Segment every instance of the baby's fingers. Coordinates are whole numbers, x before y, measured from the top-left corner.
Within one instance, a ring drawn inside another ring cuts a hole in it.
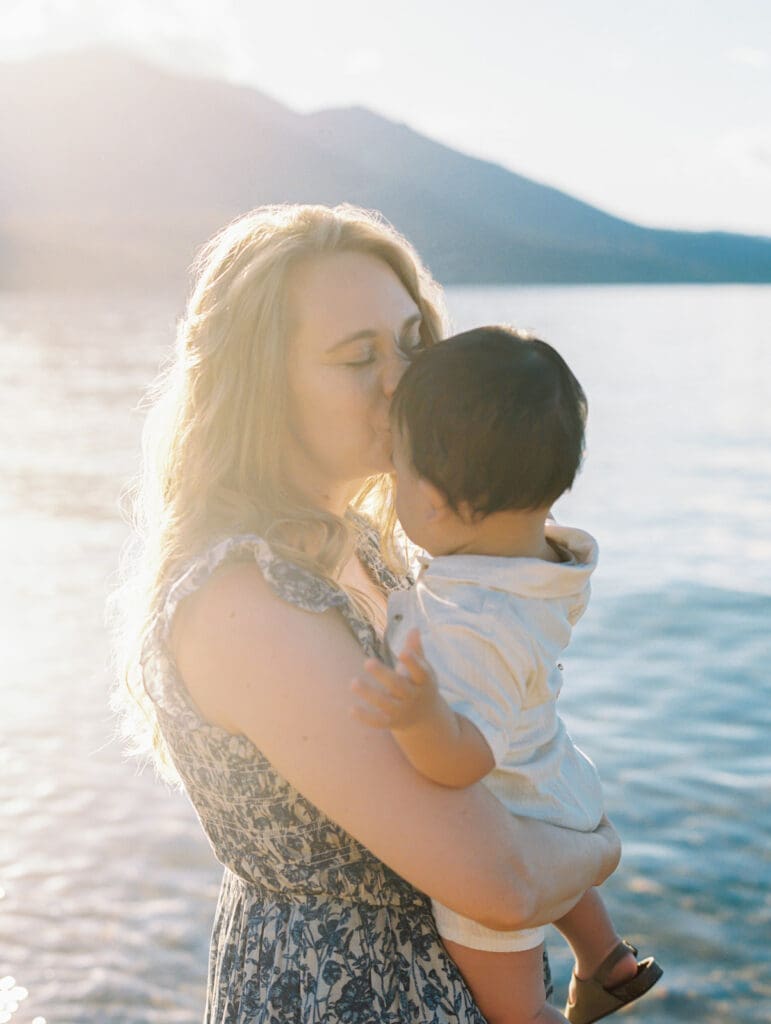
[[[373,728],[384,729],[389,729],[390,727],[388,720],[381,712],[372,707],[361,705],[353,705],[350,710],[352,717],[363,724]]]
[[[356,677],[352,682],[351,687],[355,695],[364,702],[365,708],[368,712],[375,711],[382,721],[383,727],[390,727],[400,712],[402,705],[399,695],[393,695],[376,682],[363,677]]]
[[[430,668],[422,655],[413,650],[405,648],[398,657],[399,664],[403,671],[398,674],[403,676],[406,675],[415,686],[423,686],[433,681],[433,676]]]
[[[422,642],[419,629],[415,627],[409,630],[405,638],[402,654],[408,651],[417,654],[418,658],[423,658],[424,654],[422,646]]]
[[[402,700],[409,699],[414,695],[414,683],[408,675],[391,668],[379,661],[370,658],[365,664],[365,669],[370,676],[377,681],[384,691],[394,698]]]

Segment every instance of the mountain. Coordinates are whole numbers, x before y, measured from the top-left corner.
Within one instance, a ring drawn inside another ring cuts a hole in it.
[[[414,244],[443,283],[472,282],[771,281],[771,240],[740,235],[667,231],[640,227],[494,164],[467,156],[360,107],[302,115],[256,90],[207,79],[178,76],[116,51],[95,50],[0,64],[0,154],[0,286],[149,284],[181,281],[196,249],[214,230],[238,214],[264,202],[351,202],[380,209]]]

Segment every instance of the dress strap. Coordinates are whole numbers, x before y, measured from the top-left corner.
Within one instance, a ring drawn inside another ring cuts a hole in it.
[[[331,607],[342,607],[347,603],[346,594],[332,583],[276,555],[264,539],[254,534],[246,534],[222,539],[195,558],[169,585],[161,611],[163,641],[167,641],[174,615],[180,603],[197,590],[220,568],[229,562],[240,561],[254,561],[273,590],[284,600],[310,612],[322,612]]]
[[[158,708],[178,719],[183,718],[188,728],[203,722],[178,675],[169,643],[170,633],[175,614],[181,602],[200,588],[220,568],[229,562],[254,561],[265,579],[280,598],[305,611],[319,613],[335,608],[340,611],[357,641],[368,656],[381,655],[380,644],[372,625],[358,614],[345,591],[334,583],[275,554],[265,539],[251,533],[221,539],[203,551],[184,567],[169,583],[145,642],[143,657],[143,669],[146,691]]]

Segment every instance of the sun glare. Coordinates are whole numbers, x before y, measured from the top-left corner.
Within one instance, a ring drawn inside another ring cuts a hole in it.
[[[17,3],[4,13],[2,34],[0,34],[0,59],[22,59],[36,51],[45,40],[50,39],[51,21],[40,4],[29,4]]]

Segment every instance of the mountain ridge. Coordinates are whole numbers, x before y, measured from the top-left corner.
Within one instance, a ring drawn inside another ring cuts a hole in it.
[[[0,126],[0,282],[9,287],[37,284],[106,284],[178,280],[198,247],[221,225],[256,205],[279,202],[349,202],[378,210],[411,240],[442,283],[546,283],[771,281],[771,239],[724,232],[685,232],[637,225],[494,163],[465,154],[359,105],[300,114],[257,89],[169,71],[119,51],[92,49],[0,65],[0,92],[9,97]]]

